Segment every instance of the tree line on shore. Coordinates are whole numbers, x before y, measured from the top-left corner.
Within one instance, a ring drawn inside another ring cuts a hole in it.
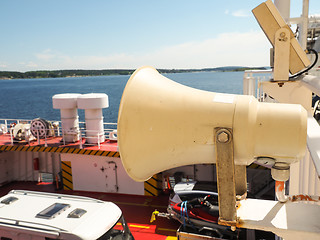
[[[134,71],[134,69],[109,69],[105,70],[53,70],[31,71],[26,72],[10,71],[0,71],[0,79],[20,79],[41,78],[54,78],[73,77],[90,76],[113,75],[131,75]],[[189,72],[210,71],[244,71],[250,69],[267,69],[264,67],[257,67],[253,68],[247,67],[220,67],[216,68],[191,69],[157,69],[161,73],[180,73]]]

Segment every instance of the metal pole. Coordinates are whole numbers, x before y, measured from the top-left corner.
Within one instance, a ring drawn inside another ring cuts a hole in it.
[[[37,130],[37,135],[38,145],[40,145],[39,131],[39,127]]]
[[[274,3],[277,8],[282,16],[286,22],[288,22],[290,18],[290,0],[274,0]]]
[[[100,150],[100,137],[101,133],[98,132],[97,136],[98,138],[98,146]]]
[[[48,147],[47,141],[46,130],[45,133],[45,147]]]
[[[308,23],[309,5],[309,0],[304,0],[303,3],[302,16],[301,30],[300,35],[301,33],[301,38],[299,35],[299,41],[301,45],[302,49],[306,49],[307,47],[307,39]]]
[[[11,144],[13,147],[13,128],[8,129],[10,130],[10,136]]]
[[[83,149],[82,142],[82,134],[80,129],[79,128],[80,140],[80,149]]]
[[[65,146],[65,141],[64,130],[62,129],[63,142]]]

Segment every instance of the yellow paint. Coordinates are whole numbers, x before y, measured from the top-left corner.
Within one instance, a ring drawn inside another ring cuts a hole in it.
[[[113,157],[111,156],[115,153],[111,151],[106,155],[109,157]]]
[[[177,237],[173,236],[169,236],[165,239],[168,240],[177,240]]]
[[[18,147],[19,146],[14,146],[9,150],[11,151],[15,151]]]
[[[80,154],[84,154],[85,150],[86,149],[81,149],[79,153]]]
[[[120,156],[119,152],[109,151],[98,150],[82,149],[77,149],[66,147],[54,147],[34,146],[21,146],[15,145],[17,146],[5,145],[0,145],[0,151],[18,151],[39,152],[47,152],[62,153],[81,154],[88,155],[105,156],[117,158],[121,157]]]
[[[57,151],[57,147],[53,147],[51,150],[51,152],[53,152]]]
[[[56,152],[61,152],[63,149],[64,148],[57,148]]]
[[[154,208],[159,208],[159,209],[161,208],[166,209],[167,207],[168,206],[153,205],[146,204],[144,203],[145,204],[134,203],[124,202],[120,202],[114,201],[115,204],[129,205],[134,206],[148,206]]]
[[[156,211],[152,212],[152,217],[151,215],[150,223],[151,223],[156,220],[156,217],[159,213],[159,211],[155,210]]]
[[[129,227],[141,228],[146,229],[150,229],[150,227],[148,226],[139,225],[129,224]]]
[[[17,149],[17,151],[21,151],[23,148],[23,146],[19,146]]]
[[[158,228],[158,230],[163,231],[175,232],[178,230],[174,229],[160,228]]]
[[[62,161],[61,167],[62,171],[63,185],[65,190],[73,190],[73,183],[72,174],[71,161]]]
[[[160,174],[156,174],[151,177],[151,178],[144,182],[144,191],[146,196],[158,196],[161,190],[161,181],[162,175]]]
[[[68,148],[64,148],[62,151],[62,153],[66,153],[68,150]]]
[[[91,152],[90,155],[95,155],[98,151],[99,150],[95,150]]]
[[[78,154],[81,150],[82,149],[76,149],[74,153]]]
[[[45,151],[46,152],[50,152],[50,148],[46,148]]]

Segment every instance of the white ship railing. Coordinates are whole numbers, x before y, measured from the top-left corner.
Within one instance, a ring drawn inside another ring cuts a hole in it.
[[[246,95],[250,95],[254,96],[258,99],[261,99],[263,96],[262,92],[260,88],[260,83],[264,81],[269,81],[272,77],[272,69],[268,69],[270,70],[247,70],[244,72],[243,81],[243,94]]]
[[[116,140],[117,123],[103,123],[103,131],[86,130],[85,126],[85,122],[79,122],[79,128],[77,132],[73,132],[76,134],[79,134],[79,139],[80,137],[79,143],[81,150],[83,147],[83,145],[88,146],[93,146],[98,145],[99,149],[102,142],[99,142],[101,138],[105,139]],[[48,140],[53,137],[62,137],[64,146],[66,143],[63,136],[67,131],[61,128],[61,121],[53,121],[55,122],[50,121],[51,123],[55,123],[59,126],[48,129],[42,129],[36,130],[36,136],[32,136],[31,131],[30,133],[30,128],[26,129],[27,131],[23,139],[28,142],[29,145],[31,141],[38,141],[38,145],[41,145],[40,131],[43,131],[45,136],[41,138],[44,140],[44,146],[48,147]],[[10,144],[13,145],[17,143],[21,143],[21,141],[15,139],[13,135],[14,126],[17,124],[30,124],[34,120],[20,119],[0,119],[0,135],[6,135],[10,136]],[[91,143],[87,143],[87,142],[83,144],[83,139],[88,139],[91,138],[98,139],[96,144]],[[0,145],[9,141],[5,138],[1,139],[0,137]],[[46,132],[51,134],[47,136]]]

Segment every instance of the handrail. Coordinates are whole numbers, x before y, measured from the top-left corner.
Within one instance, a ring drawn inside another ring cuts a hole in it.
[[[245,73],[243,74],[268,74],[272,73],[272,69],[259,70],[257,69],[255,70],[245,70]]]
[[[260,88],[260,82],[266,81],[271,79],[272,75],[272,69],[267,69],[269,70],[247,70],[244,72],[243,81],[243,94],[246,95],[250,95],[254,96],[259,99],[260,99],[261,95]],[[270,75],[268,79],[267,76],[258,76],[260,75],[264,75],[266,74]]]
[[[7,218],[0,217],[0,225],[12,226],[13,228],[22,227],[27,227],[27,228],[40,230],[52,235],[56,236],[60,236],[58,232],[65,232],[66,230],[61,228],[46,224],[44,224],[37,222],[32,222],[23,220],[19,220],[15,219]]]
[[[101,145],[100,139],[104,136],[105,139],[110,139],[109,137],[110,133],[117,129],[117,123],[103,123],[103,130],[86,130],[85,126],[85,122],[79,122],[79,126],[78,130],[74,131],[74,134],[79,134],[80,140],[79,145],[82,150],[83,145],[98,145],[100,149],[100,143]],[[22,119],[0,119],[0,135],[8,135],[10,139],[10,144],[13,145],[20,142],[20,141],[14,138],[13,133],[15,125],[21,123],[27,124],[31,124],[32,120]],[[55,122],[59,123],[58,127],[54,127],[49,129],[41,129],[44,133],[44,144],[47,148],[48,144],[48,140],[52,139],[52,137],[62,137],[64,140],[64,134],[70,133],[70,130],[62,129],[61,125],[61,121],[49,121],[51,122]],[[39,130],[35,129],[32,131],[36,131],[36,136],[33,136],[30,131],[30,127],[26,127],[23,131],[26,131],[25,135],[25,139],[30,145],[30,141],[34,140],[38,140],[38,144],[40,145],[40,140],[41,136],[39,136]],[[89,143],[82,143],[82,138],[90,139],[97,138],[98,140],[97,144]],[[0,145],[2,141],[8,142],[8,140],[4,140],[0,139]],[[51,132],[48,137],[47,132]],[[65,141],[63,144],[66,145]]]

